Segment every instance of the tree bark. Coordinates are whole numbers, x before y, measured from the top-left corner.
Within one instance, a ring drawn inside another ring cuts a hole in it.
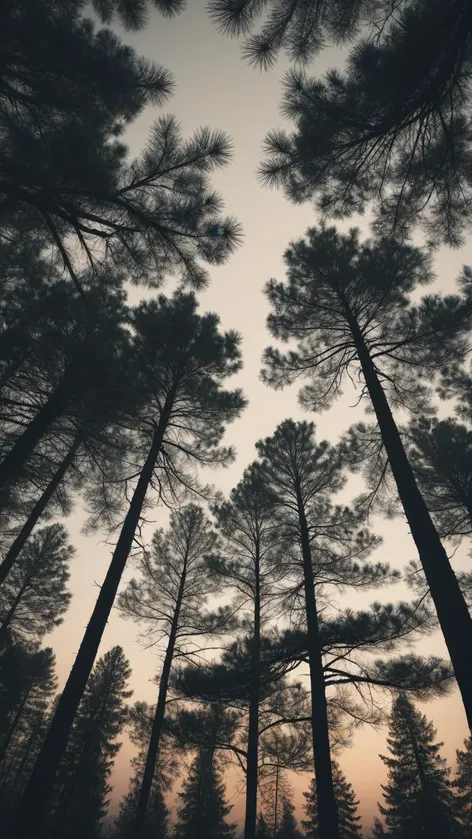
[[[320,839],[339,839],[337,808],[333,784],[326,691],[317,612],[315,587],[308,527],[302,498],[298,490],[297,496],[304,575],[304,582],[307,628],[308,650],[310,673],[313,751],[316,783]]]
[[[45,811],[50,799],[57,770],[66,746],[73,722],[97,653],[129,554],[138,524],[146,494],[163,441],[175,394],[173,392],[167,399],[147,457],[137,484],[113,554],[111,562],[67,682],[57,705],[56,710],[17,811],[10,839],[29,839],[33,835],[38,839],[43,835]]]
[[[258,761],[259,715],[260,687],[260,656],[261,634],[260,595],[260,572],[259,551],[256,546],[255,566],[254,632],[251,659],[251,673],[247,754],[246,791],[246,805],[244,835],[244,839],[255,839],[257,818]]]
[[[160,680],[158,697],[145,764],[136,810],[136,815],[134,829],[134,839],[142,839],[144,833],[146,813],[151,792],[165,712],[170,674],[172,665],[181,609],[185,586],[187,561],[185,560],[171,626],[167,648]]]
[[[22,528],[7,552],[4,559],[0,565],[0,585],[2,584],[11,570],[16,560],[31,534],[39,519],[46,509],[52,497],[60,485],[69,467],[73,461],[81,444],[80,435],[77,435],[74,440],[68,452],[62,461],[50,482],[34,506]]]
[[[350,326],[364,377],[401,502],[414,540],[436,610],[462,698],[469,726],[472,731],[472,619],[445,550],[418,486],[376,369],[357,322],[351,314]]]

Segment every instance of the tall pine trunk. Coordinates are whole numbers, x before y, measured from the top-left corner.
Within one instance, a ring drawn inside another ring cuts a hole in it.
[[[56,491],[59,487],[67,471],[74,459],[81,444],[81,440],[78,434],[74,440],[69,450],[63,459],[51,480],[32,509],[22,528],[7,552],[4,559],[0,565],[0,585],[3,583],[13,566],[21,551],[25,545],[38,521],[45,511],[51,499]]]
[[[185,560],[171,626],[167,648],[160,680],[158,697],[145,764],[136,810],[136,815],[134,829],[134,839],[142,839],[144,833],[146,813],[151,792],[165,712],[170,674],[173,660],[181,608],[185,585],[187,560]]]
[[[334,790],[329,737],[328,711],[316,601],[315,586],[307,521],[301,496],[298,491],[297,496],[304,576],[304,584],[310,676],[312,731],[315,775],[316,779],[319,826],[319,839],[339,839],[337,808]]]
[[[4,499],[1,506],[5,506],[5,492],[8,486],[21,472],[39,442],[54,422],[62,413],[71,396],[73,384],[73,375],[75,366],[72,362],[67,369],[63,377],[55,389],[49,396],[47,400],[21,434],[16,440],[12,448],[0,464],[0,498]]]
[[[59,763],[64,753],[77,710],[93,666],[97,651],[113,605],[118,588],[131,548],[147,491],[162,444],[173,401],[173,396],[167,399],[147,457],[138,481],[112,557],[110,565],[78,652],[41,749],[17,811],[11,834],[12,839],[30,839],[33,835],[38,839],[43,835],[45,811],[49,803]]]
[[[255,571],[254,630],[251,658],[251,679],[250,686],[247,755],[246,790],[246,805],[244,835],[244,839],[255,839],[257,818],[258,761],[259,715],[260,689],[260,657],[261,635],[260,596],[260,580],[259,551],[257,547],[255,561]]]
[[[350,315],[350,326],[364,377],[401,502],[414,540],[436,610],[461,694],[469,726],[472,731],[472,619],[445,550],[418,486],[376,369],[356,320]]]

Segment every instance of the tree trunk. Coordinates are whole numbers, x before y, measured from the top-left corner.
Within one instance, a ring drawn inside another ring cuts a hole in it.
[[[333,783],[329,735],[328,715],[324,672],[319,632],[314,578],[308,528],[302,499],[299,491],[297,495],[304,574],[304,582],[311,695],[312,731],[319,825],[319,839],[339,839],[337,808]]]
[[[31,689],[31,684],[27,689],[21,701],[12,723],[0,748],[0,763],[3,761],[8,749],[10,743],[23,713],[24,708],[29,696]]]
[[[38,443],[53,423],[61,414],[70,396],[74,365],[72,363],[55,389],[50,395],[48,399],[15,442],[12,448],[0,464],[0,498],[5,499],[5,490],[12,480],[17,477],[35,449]],[[4,499],[1,506],[5,505]]]
[[[417,484],[397,427],[375,367],[357,323],[352,316],[350,325],[365,380],[402,505],[414,540],[436,610],[461,694],[469,725],[472,731],[472,619],[445,550]]]
[[[137,484],[113,554],[111,562],[94,609],[66,684],[57,705],[56,710],[19,806],[10,839],[29,839],[33,835],[38,839],[43,835],[45,811],[50,799],[57,770],[66,746],[73,722],[97,653],[129,554],[138,524],[146,494],[161,447],[175,394],[167,399],[147,457]]]
[[[277,839],[278,827],[278,800],[279,794],[278,796],[279,790],[279,763],[277,763],[276,770],[275,790],[274,797],[274,828],[273,839]]]
[[[244,839],[255,839],[257,818],[258,763],[259,713],[260,689],[260,656],[261,634],[260,597],[260,583],[259,552],[256,547],[255,570],[254,630],[251,660],[251,673],[247,754],[246,791],[246,805],[244,835]]]
[[[5,649],[9,642],[9,627],[25,591],[28,587],[28,583],[26,581],[20,588],[16,595],[12,604],[1,624],[0,631],[0,650]]]
[[[73,461],[81,444],[79,433],[75,438],[68,452],[62,461],[50,482],[34,506],[22,528],[7,552],[4,559],[0,565],[0,586],[6,578],[20,553],[30,536],[39,519],[44,512],[52,497],[60,485],[69,467]]]
[[[165,657],[159,685],[158,697],[146,759],[136,810],[136,815],[134,829],[134,839],[141,839],[144,833],[146,813],[151,792],[165,712],[169,680],[173,658],[180,614],[186,579],[186,560],[185,560],[175,608]]]

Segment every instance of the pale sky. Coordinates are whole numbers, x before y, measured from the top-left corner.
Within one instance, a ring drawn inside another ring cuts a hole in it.
[[[202,125],[223,129],[232,137],[235,151],[232,163],[212,180],[224,196],[227,212],[237,217],[244,227],[244,244],[225,266],[211,269],[211,287],[200,295],[201,310],[214,310],[220,315],[223,328],[237,329],[243,336],[244,369],[236,378],[250,402],[242,417],[230,427],[225,440],[237,447],[237,460],[228,470],[214,475],[215,485],[226,493],[237,483],[246,465],[255,458],[255,441],[272,433],[278,423],[287,417],[314,419],[319,435],[335,443],[340,434],[363,415],[362,409],[351,408],[356,396],[348,393],[329,412],[316,417],[305,415],[298,406],[296,387],[275,393],[263,385],[259,378],[261,353],[270,340],[264,323],[268,308],[261,289],[269,277],[283,278],[282,253],[291,239],[299,237],[318,221],[310,205],[292,206],[281,193],[262,187],[255,176],[265,132],[284,123],[280,115],[281,79],[287,66],[282,62],[266,75],[250,68],[240,58],[238,43],[218,34],[205,15],[203,0],[189,0],[187,10],[175,20],[166,20],[153,12],[146,30],[134,36],[127,33],[123,37],[141,53],[158,62],[175,74],[176,92],[163,109],[148,109],[129,130],[128,141],[134,154],[144,145],[149,125],[162,113],[175,113],[186,135]],[[63,625],[44,641],[56,650],[61,687],[68,673],[109,562],[110,549],[99,536],[83,537],[80,532],[83,518],[79,501],[73,515],[65,522],[78,553],[73,561],[71,584],[74,599]],[[385,751],[385,728],[378,732],[365,728],[356,733],[352,747],[342,754],[340,761],[359,798],[365,828],[371,826],[385,773],[378,754]],[[155,652],[141,650],[135,641],[137,629],[133,623],[124,621],[114,611],[101,644],[101,654],[115,644],[121,644],[132,665],[133,700],[155,702],[157,688],[151,683],[157,664]],[[438,727],[438,738],[445,742],[443,753],[450,763],[467,734],[465,717],[457,690],[448,698],[429,703],[424,709]],[[374,557],[401,569],[417,553],[404,521],[379,519],[373,524],[385,541]],[[463,263],[472,263],[471,239],[461,251],[440,250],[435,261],[438,289],[450,291]],[[114,766],[112,806],[114,810],[127,787],[132,750],[126,740]],[[384,592],[344,597],[339,603],[356,607],[376,599],[393,600],[411,596],[401,584]],[[314,75],[344,61],[342,51],[327,48],[313,65]],[[241,777],[228,778],[228,793],[234,806],[232,819],[241,821],[245,799],[233,786]],[[440,635],[422,641],[416,649],[425,653],[446,654]],[[295,779],[295,802],[299,808],[302,790],[308,788],[308,777]],[[453,560],[458,568],[470,565],[466,543]],[[155,510],[156,525],[166,522],[165,512]],[[142,291],[133,288],[132,299],[137,302]],[[354,220],[367,234],[366,222]],[[130,568],[125,575],[125,581],[133,574]],[[354,222],[342,223],[344,230]]]

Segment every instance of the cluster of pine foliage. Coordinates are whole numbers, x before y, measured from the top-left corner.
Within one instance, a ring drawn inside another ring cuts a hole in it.
[[[472,5],[464,0],[209,0],[208,13],[220,30],[243,39],[243,57],[268,70],[283,52],[294,66],[285,78],[284,113],[294,128],[268,133],[260,175],[294,201],[314,203],[320,223],[285,250],[286,278],[267,282],[268,330],[275,343],[264,352],[262,378],[276,389],[301,381],[300,402],[312,415],[330,408],[345,386],[353,383],[371,421],[353,425],[336,443],[318,439],[314,422],[286,419],[266,438],[255,442],[257,455],[226,499],[203,480],[208,470],[226,467],[235,457],[226,432],[247,404],[232,378],[243,366],[240,335],[222,329],[217,313],[200,311],[198,292],[209,282],[209,266],[223,263],[240,243],[242,231],[212,187],[212,173],[231,161],[232,143],[223,133],[205,127],[185,138],[174,117],[156,117],[139,157],[131,159],[124,132],[145,109],[160,106],[174,91],[170,71],[138,55],[116,32],[146,27],[151,0],[6,0],[0,6],[0,820],[7,839],[219,839],[237,837],[224,783],[227,766],[238,768],[245,797],[244,839],[361,839],[357,796],[336,759],[357,725],[381,725],[391,703],[386,782],[374,837],[464,839],[472,838],[472,741],[459,752],[454,776],[443,760],[432,724],[413,703],[444,695],[456,684],[472,728],[472,573],[454,573],[450,550],[472,534],[472,376],[469,359],[472,324],[472,269],[464,267],[453,294],[422,291],[433,279],[433,246],[461,244],[472,223]],[[104,532],[113,546],[107,571],[66,682],[58,694],[54,652],[43,639],[65,619],[70,601],[69,578],[76,551],[63,523],[78,504],[86,513],[88,530]],[[375,602],[363,610],[338,606],[338,593],[387,589],[401,574],[377,559],[377,515],[404,515],[418,554],[402,574],[412,593],[409,601]],[[155,705],[133,699],[131,667],[119,645],[98,656],[112,608],[139,625],[139,640],[158,649]],[[115,821],[108,818],[111,771],[125,731],[135,747],[130,784]],[[309,63],[328,41],[350,45],[345,70],[311,78]],[[297,824],[289,780],[290,772],[312,773],[302,822]],[[417,654],[411,645],[440,629],[451,661]],[[373,215],[372,238],[327,223],[368,209]],[[152,509],[171,509],[168,527],[147,538],[146,514]],[[183,12],[182,0],[152,0],[161,15]],[[130,283],[155,291],[135,306],[128,298]],[[363,483],[362,493],[346,501],[353,472]],[[182,777],[174,819],[168,793]],[[427,236],[424,248],[411,243],[419,228]],[[121,587],[131,557],[136,576]],[[176,291],[165,295],[161,287],[172,276]]]

